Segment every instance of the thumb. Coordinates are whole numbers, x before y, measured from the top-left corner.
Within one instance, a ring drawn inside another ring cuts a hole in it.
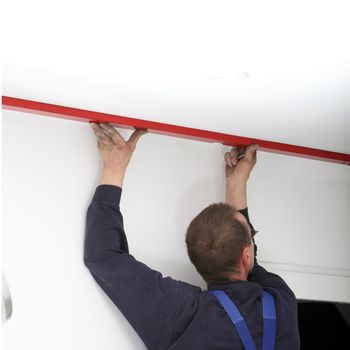
[[[256,151],[258,150],[260,146],[257,144],[251,144],[246,148],[245,157],[243,157],[249,160],[253,160],[256,155]]]
[[[128,141],[126,141],[134,146],[136,146],[137,143],[141,136],[149,132],[145,129],[136,129],[130,137]]]

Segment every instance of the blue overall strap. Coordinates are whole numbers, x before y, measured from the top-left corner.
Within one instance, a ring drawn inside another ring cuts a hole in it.
[[[223,307],[226,311],[237,330],[243,344],[246,350],[256,350],[256,347],[254,343],[250,333],[244,320],[237,308],[234,304],[226,294],[226,293],[220,290],[213,290],[209,292],[216,296]]]
[[[213,290],[209,292],[216,296],[223,307],[226,311],[237,330],[243,344],[246,350],[256,350],[256,348],[250,333],[243,318],[237,308],[225,292],[218,290]],[[276,326],[276,316],[274,300],[272,295],[264,290],[262,299],[263,309],[263,333],[262,350],[273,350],[275,346]]]
[[[274,300],[272,295],[264,290],[263,295],[263,316],[264,320],[263,327],[263,335],[262,350],[273,350],[275,345],[276,327],[276,316]]]

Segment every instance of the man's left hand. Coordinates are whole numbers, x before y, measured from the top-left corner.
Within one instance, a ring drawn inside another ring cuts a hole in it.
[[[245,148],[241,147],[232,147],[231,151],[225,153],[225,161],[226,165],[225,170],[227,180],[228,179],[235,178],[238,180],[247,181],[256,163],[257,159],[257,151],[259,148],[259,144],[251,144]]]

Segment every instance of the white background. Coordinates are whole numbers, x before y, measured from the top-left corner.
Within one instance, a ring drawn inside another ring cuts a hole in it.
[[[13,316],[4,326],[3,333],[5,349],[56,349],[127,349],[144,348],[137,336],[119,312],[101,291],[83,264],[83,245],[86,211],[98,181],[101,165],[94,135],[86,123],[6,111],[3,116],[3,265],[13,298]],[[258,257],[262,264],[284,277],[299,298],[350,302],[349,214],[350,184],[349,167],[341,165],[260,152],[258,156],[258,163],[249,181],[248,203],[252,222],[257,230]],[[224,200],[224,169],[223,154],[227,148],[217,144],[210,144],[151,134],[147,134],[140,141],[127,172],[122,195],[121,206],[131,253],[138,259],[167,275],[206,288],[187,258],[184,240],[185,231],[191,219],[210,203]],[[131,132],[120,130],[126,138]]]
[[[349,52],[348,38],[349,26],[346,2],[335,1],[201,2],[194,1],[158,2],[74,1],[9,1],[5,4],[4,29],[3,95],[75,107],[322,149],[350,153]],[[83,243],[86,211],[98,182],[101,164],[94,135],[86,123],[5,111],[2,118],[3,177],[3,266],[13,299],[13,317],[3,326],[3,344],[5,349],[144,349],[143,344],[123,317],[99,288],[83,264]],[[248,204],[252,221],[258,232],[259,259],[261,264],[285,278],[300,299],[330,300],[350,302],[349,212],[350,204],[350,168],[342,165],[260,152],[257,165],[249,181]],[[148,134],[142,138],[130,164],[124,184],[121,205],[131,253],[151,267],[180,280],[205,287],[186,256],[184,233],[191,219],[210,203],[224,200],[224,153],[228,148],[219,145]],[[127,138],[131,132],[120,130]]]

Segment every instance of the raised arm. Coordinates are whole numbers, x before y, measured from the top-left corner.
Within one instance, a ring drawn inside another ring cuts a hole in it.
[[[123,181],[126,169],[137,142],[143,131],[135,131],[127,143],[112,126],[106,124],[92,125],[98,141],[98,145],[103,161],[103,168],[100,183],[95,192],[87,213],[84,252],[84,262],[96,281],[106,294],[119,309],[132,326],[149,349],[166,349],[173,335],[174,322],[180,301],[195,293],[200,293],[201,289],[183,282],[177,281],[169,277],[163,277],[161,273],[150,268],[133,257],[129,252],[126,235],[124,231],[123,218],[120,208]]]
[[[247,204],[247,184],[250,174],[256,163],[257,155],[256,157],[257,150],[259,146],[256,144],[252,144],[245,149],[233,147],[229,153],[228,151],[225,155],[226,169],[225,167],[226,181],[226,203],[230,204],[235,209],[239,211],[246,219],[251,229],[252,237],[255,235],[255,231],[249,219]]]
[[[252,238],[256,232],[249,218],[247,203],[247,185],[250,174],[256,163],[256,152],[259,146],[254,144],[247,147],[245,151],[241,148],[232,148],[231,151],[225,154],[225,158],[226,166],[225,170],[226,176],[226,202],[231,205],[245,217],[251,229]],[[272,288],[275,290],[273,291],[279,290],[281,294],[294,296],[292,292],[283,279],[277,275],[269,272],[257,263],[256,255],[257,249],[254,239],[253,239],[255,252],[254,267],[247,280],[258,283],[267,289]]]

